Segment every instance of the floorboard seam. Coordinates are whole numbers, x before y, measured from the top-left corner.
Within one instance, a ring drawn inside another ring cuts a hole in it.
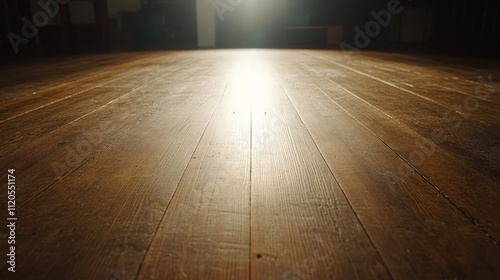
[[[303,125],[314,145],[316,149],[320,154],[323,161],[328,168],[329,171],[333,178],[334,179],[352,211],[367,237],[371,245],[380,259],[382,264],[389,275],[389,279],[394,279],[394,278],[385,261],[378,249],[375,245],[372,239],[361,220],[358,214],[354,209],[345,192],[341,185],[338,181],[326,160],[323,154],[319,148],[316,142],[312,136],[307,126],[304,122],[294,103],[289,96],[287,92],[283,86],[280,81],[280,86],[295,110],[295,111],[298,116],[300,121]]]
[[[492,243],[499,247],[500,247],[500,242],[496,238],[491,235],[485,227],[478,223],[475,217],[469,213],[464,209],[457,204],[439,188],[429,181],[425,175],[418,171],[419,170],[415,167],[398,153],[398,152],[394,150],[386,143],[375,134],[373,135],[378,138],[396,154],[400,158],[404,161],[421,177],[441,195],[454,207],[466,217],[469,221],[483,232],[487,237],[491,239]]]
[[[113,82],[124,77],[117,77],[108,81],[104,84],[98,84],[84,89],[75,93],[42,105],[36,108],[26,111],[3,120],[0,120],[0,124],[11,120],[30,113],[46,107],[77,96],[83,93],[85,93],[93,89],[105,86],[108,84]],[[77,83],[78,81],[88,79],[89,77],[84,77],[86,78],[79,79],[59,85],[43,89],[35,93],[37,93],[59,87],[66,84]],[[135,60],[127,64],[138,63],[139,60]],[[125,77],[137,75],[136,73],[132,73],[129,75],[125,75]],[[99,76],[101,74],[95,74],[90,77]],[[143,87],[142,85],[132,90],[134,90]],[[158,77],[153,80],[159,80],[162,77]],[[6,100],[0,102],[1,103],[5,102]],[[169,71],[172,72],[174,71]]]
[[[252,136],[253,128],[253,99],[250,103],[250,158],[250,172],[249,177],[250,175],[249,182],[249,236],[249,279],[252,279],[252,263],[253,259],[252,254],[252,243],[251,245],[252,237],[252,165],[253,161],[252,160],[253,156],[252,149],[253,148],[252,144],[252,140],[253,134]]]
[[[439,188],[429,181],[422,173],[395,150],[385,141],[369,128],[354,116],[346,109],[336,102],[329,96],[325,92],[318,88],[324,95],[340,108],[353,119],[367,130],[367,131],[378,139],[394,153],[410,167],[421,177],[434,189],[440,194],[455,208],[463,215],[474,225],[484,233],[495,245],[500,247],[500,242],[493,237],[484,227],[477,222],[473,215],[469,214],[466,210],[462,208],[457,204]],[[348,91],[346,92],[352,93]]]
[[[447,200],[454,207],[464,215],[470,222],[476,226],[488,237],[489,237],[494,244],[500,247],[500,242],[489,233],[483,226],[479,224],[475,218],[464,209],[459,206],[440,189],[429,181],[428,179],[413,166],[402,156],[396,151],[385,141],[374,132],[370,129],[354,116],[346,109],[339,104],[335,101],[319,87],[315,85],[323,94],[346,113],[350,116],[357,122],[367,129],[370,133],[376,137],[393,152],[407,164],[433,188]],[[349,90],[344,88],[343,86],[328,78],[326,79],[338,86],[344,90],[348,93],[359,99],[380,112],[392,119],[394,118],[355,94]],[[419,135],[421,135],[406,125],[405,126],[409,129]],[[318,75],[323,76],[319,72],[315,71]]]
[[[329,61],[326,62],[332,64],[333,64],[358,74],[379,82],[384,84],[401,91],[408,93],[412,95],[423,99],[430,102],[447,109],[453,111],[453,108],[449,108],[449,107],[439,102],[407,89],[403,88],[400,87],[390,82],[386,81],[382,79],[363,72],[342,64],[337,62]],[[308,55],[312,58],[314,56]],[[324,59],[320,59],[320,60],[325,61]]]
[[[166,206],[161,218],[159,222],[143,257],[141,261],[134,279],[137,279],[141,273],[143,266],[145,260],[149,252],[157,234],[160,227],[165,217],[165,215],[172,201],[176,194],[180,183],[184,177],[187,169],[203,138],[209,126],[212,121],[216,111],[222,99],[226,92],[227,88],[227,83],[215,106],[207,124],[204,129],[202,134],[199,139],[197,144],[192,153],[190,159],[186,165],[184,170],[176,185],[175,189]]]

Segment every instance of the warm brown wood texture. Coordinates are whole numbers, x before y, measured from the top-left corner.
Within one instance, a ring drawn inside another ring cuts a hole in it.
[[[383,53],[358,53],[350,55],[336,51],[292,50],[211,50],[112,54],[43,60],[0,67],[1,181],[0,279],[435,279],[498,279],[500,274],[500,64],[492,61]],[[16,186],[15,273],[8,271],[7,188],[7,171],[15,168]]]

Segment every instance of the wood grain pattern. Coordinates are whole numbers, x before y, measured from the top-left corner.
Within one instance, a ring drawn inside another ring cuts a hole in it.
[[[370,127],[361,122],[350,112],[355,109],[343,107],[339,104],[353,104],[347,97],[335,93],[343,88],[325,90],[310,83],[315,78],[305,76],[302,80],[284,81],[284,86],[298,110],[306,126],[309,130],[354,209],[367,231],[380,234],[371,234],[374,243],[395,278],[404,278],[411,275],[417,279],[449,278],[473,274],[482,277],[498,273],[494,265],[483,265],[481,260],[478,264],[467,257],[467,253],[477,250],[476,254],[487,251],[491,254],[499,254],[498,249],[489,238],[461,213],[427,181],[415,171],[405,177],[391,173],[401,168],[412,168],[383,142],[378,140],[376,133],[369,131]],[[449,252],[453,250],[454,265],[444,269],[439,261],[450,257]],[[456,229],[447,233],[446,239],[439,238],[443,231],[450,228]],[[426,268],[410,263],[415,259],[419,260]],[[370,116],[371,124],[377,121],[376,117],[383,119],[375,114]],[[390,128],[390,123],[394,120],[386,119],[383,124]],[[463,239],[460,232],[468,232],[468,239]],[[355,112],[364,112],[367,107],[358,107]],[[409,260],[404,262],[411,265],[400,266],[403,259]],[[376,218],[381,212],[385,218]],[[448,248],[446,252],[441,251],[443,247]],[[345,131],[344,127],[350,127],[349,131]],[[404,220],[412,220],[411,225]]]
[[[7,271],[6,254],[7,230],[0,230],[0,279],[418,279],[498,279],[500,272],[500,172],[500,107],[499,62],[420,55],[362,52],[347,59],[344,52],[317,50],[239,50],[168,51],[120,53],[48,59],[0,66],[0,180],[7,181],[7,168],[16,168],[16,258],[16,274]],[[6,221],[7,191],[0,191],[0,221]],[[464,100],[474,97],[478,109],[465,108]]]
[[[380,94],[376,99],[365,94],[366,86],[346,79],[333,79],[311,78],[315,85],[329,95],[331,99],[341,104],[383,141],[415,168],[430,182],[439,190],[444,192],[461,209],[475,222],[489,229],[488,233],[494,235],[498,241],[500,233],[496,220],[500,209],[496,202],[489,200],[490,195],[498,193],[499,188],[496,158],[496,148],[488,149],[487,147],[498,147],[495,129],[487,126],[461,119],[458,129],[454,126],[458,124],[454,121],[447,121],[446,113],[433,113],[443,116],[439,122],[428,116],[424,119],[415,117],[410,121],[407,115],[416,114],[409,104],[390,109],[393,104]],[[454,148],[463,147],[459,152],[450,152],[451,144]],[[484,157],[492,164],[487,164],[478,162]],[[463,156],[464,151],[468,153],[474,152],[476,156]],[[476,145],[480,147],[473,150],[464,146]],[[456,185],[463,185],[467,187],[457,189]],[[448,166],[445,172],[439,167]],[[490,151],[477,154],[482,149]],[[464,132],[469,129],[475,131],[476,135],[472,132]],[[422,128],[426,129],[426,133],[421,134]],[[399,122],[389,121],[396,118]],[[394,131],[399,132],[395,138]]]
[[[252,211],[251,215],[252,237],[252,278],[257,279],[334,279],[338,278],[353,279],[381,279],[390,278],[385,266],[327,165],[292,104],[276,81],[278,76],[275,69],[259,69],[271,62],[261,58],[262,62],[255,69],[252,78],[261,82],[252,91],[253,96],[252,109],[252,184],[251,199]]]
[[[243,279],[249,275],[249,227],[250,211],[249,207],[250,175],[250,117],[249,94],[237,84],[231,83],[226,88],[194,153],[179,183],[174,196],[169,205],[170,211],[166,212],[148,251],[138,279]]]

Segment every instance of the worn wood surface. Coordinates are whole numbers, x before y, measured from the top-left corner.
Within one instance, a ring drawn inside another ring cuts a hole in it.
[[[208,50],[106,54],[41,60],[0,67],[0,147],[1,165],[0,218],[5,224],[0,231],[0,279],[499,279],[500,267],[500,63],[482,60],[367,52],[348,55],[338,51],[306,50]],[[16,168],[16,273],[7,271],[7,171]]]

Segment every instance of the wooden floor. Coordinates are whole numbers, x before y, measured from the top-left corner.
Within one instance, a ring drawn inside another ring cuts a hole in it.
[[[249,50],[245,49],[111,54],[40,60],[34,63],[0,66],[1,181],[0,204],[1,279],[447,279],[500,279],[500,63],[480,60],[367,52],[349,55],[336,51],[310,50]],[[15,273],[8,271],[8,219],[15,216]],[[15,215],[6,213],[8,169],[15,169]]]

